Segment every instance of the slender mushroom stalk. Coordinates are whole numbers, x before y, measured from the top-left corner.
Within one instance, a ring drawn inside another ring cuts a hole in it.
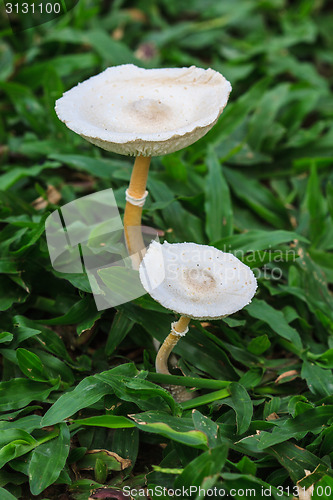
[[[171,324],[171,331],[164,341],[157,354],[155,364],[156,372],[168,375],[170,375],[167,364],[170,354],[182,336],[185,336],[188,331],[188,326],[191,320],[191,318],[182,315],[179,320]],[[182,386],[172,385],[166,385],[165,388],[169,390],[169,391],[177,402],[182,402],[191,399],[192,394],[188,392],[186,388]]]
[[[169,356],[171,352],[178,342],[183,335],[184,337],[188,330],[188,326],[190,322],[191,318],[185,316],[181,316],[177,322],[172,323],[171,327],[171,331],[167,337],[164,341],[157,354],[156,361],[156,372],[159,373],[170,375],[167,364]]]
[[[137,156],[134,165],[131,176],[129,187],[126,192],[126,204],[124,216],[124,230],[126,243],[128,252],[132,259],[132,265],[134,269],[138,270],[142,259],[145,246],[142,235],[141,226],[142,210],[147,194],[146,187],[151,157]]]
[[[203,320],[211,320],[223,318],[238,311],[251,302],[257,288],[257,281],[251,269],[230,253],[226,253],[207,245],[200,245],[193,243],[180,243],[170,244],[166,242],[162,244],[152,241],[140,265],[139,271],[141,283],[147,292],[156,300],[165,307],[181,315],[180,319],[171,325],[171,332],[164,341],[156,357],[156,371],[160,373],[169,374],[167,364],[170,354],[180,338],[187,333],[190,319]],[[167,386],[177,402],[181,402],[188,398],[189,394],[183,387],[175,386]]]

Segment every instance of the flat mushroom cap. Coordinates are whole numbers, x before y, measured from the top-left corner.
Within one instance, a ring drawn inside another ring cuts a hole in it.
[[[207,245],[200,245],[193,243],[180,243],[170,244],[166,242],[162,244],[152,241],[140,265],[139,271],[141,282],[146,291],[158,302],[168,309],[180,314],[194,319],[203,320],[219,319],[236,312],[251,302],[257,288],[257,281],[251,269],[230,253],[226,253]]]
[[[193,143],[206,134],[217,121],[227,102],[231,88],[230,83],[219,73],[211,69],[205,70],[194,66],[186,68],[143,69],[131,64],[127,64],[109,68],[97,75],[92,77],[68,91],[56,102],[56,112],[59,118],[72,130],[94,144],[106,150],[125,155],[159,156],[179,150]]]

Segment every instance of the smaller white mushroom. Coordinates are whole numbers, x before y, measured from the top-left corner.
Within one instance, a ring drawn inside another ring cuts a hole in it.
[[[170,310],[193,319],[204,320],[219,319],[234,313],[250,303],[257,287],[256,279],[251,269],[232,254],[223,252],[211,246],[192,243],[180,243],[170,244],[166,242],[161,245],[153,240],[140,266],[140,279],[145,290],[157,301]]]
[[[232,254],[223,252],[211,246],[192,243],[161,244],[153,241],[150,245],[140,265],[139,272],[142,285],[151,296],[163,306],[181,315],[180,319],[171,325],[171,332],[165,340],[157,355],[156,362],[156,369],[157,373],[169,374],[167,363],[169,355],[181,336],[187,333],[190,319],[205,320],[211,320],[223,318],[238,311],[250,303],[257,289],[257,282],[252,270]],[[179,391],[173,387],[171,392],[180,399]]]

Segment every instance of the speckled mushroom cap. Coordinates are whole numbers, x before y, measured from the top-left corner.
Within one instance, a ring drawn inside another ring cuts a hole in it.
[[[223,252],[211,246],[192,243],[180,243],[170,244],[166,242],[162,244],[152,241],[140,265],[139,271],[141,282],[146,291],[158,302],[168,309],[185,316],[195,319],[206,320],[222,318],[238,311],[251,302],[257,288],[257,282],[252,270],[232,254]]]
[[[143,69],[131,64],[109,67],[101,73],[79,84],[64,94],[56,103],[56,112],[59,118],[72,130],[94,144],[106,150],[125,155],[157,156],[173,152],[192,144],[208,132],[217,121],[227,102],[231,88],[230,83],[219,73],[211,69],[205,70],[194,66],[186,68]]]

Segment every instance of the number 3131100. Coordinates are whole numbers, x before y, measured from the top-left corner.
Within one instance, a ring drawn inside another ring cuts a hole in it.
[[[60,3],[45,3],[47,4],[41,3],[37,4],[33,3],[30,4],[26,3],[11,3],[9,2],[5,4],[6,12],[8,14],[20,14],[18,13],[27,14],[33,14],[38,13],[43,14],[59,14],[61,10],[61,6]]]

